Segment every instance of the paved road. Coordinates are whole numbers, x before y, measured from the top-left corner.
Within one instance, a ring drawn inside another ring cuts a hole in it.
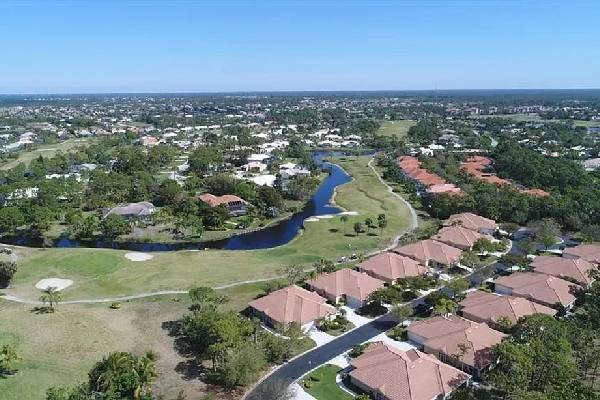
[[[247,400],[261,400],[261,389],[275,382],[283,383],[287,386],[313,369],[318,367],[335,357],[347,351],[357,344],[364,342],[390,329],[398,323],[391,315],[386,314],[369,323],[358,328],[334,340],[284,364],[256,386],[245,398]]]

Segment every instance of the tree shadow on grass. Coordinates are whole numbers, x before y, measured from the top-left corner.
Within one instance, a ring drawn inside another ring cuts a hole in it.
[[[7,379],[11,376],[15,375],[18,371],[18,369],[12,369],[0,368],[0,380],[5,379]]]
[[[36,314],[50,314],[55,312],[55,310],[47,306],[36,306],[31,309],[30,312]]]
[[[334,228],[330,228],[329,231],[331,233],[335,233],[339,232],[339,229]]]
[[[185,360],[178,363],[174,370],[181,375],[183,380],[191,380],[202,379],[205,375],[205,368],[197,361],[191,345],[187,339],[183,334],[180,321],[175,320],[175,321],[164,321],[161,326],[168,334],[170,336],[174,338],[174,349],[180,356],[185,358]]]

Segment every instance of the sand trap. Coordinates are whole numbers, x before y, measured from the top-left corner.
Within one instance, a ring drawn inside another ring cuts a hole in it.
[[[74,283],[71,279],[51,278],[41,279],[35,286],[37,289],[44,290],[50,287],[54,287],[56,290],[61,291],[72,285]]]
[[[319,219],[314,217],[310,217],[306,219],[305,218],[305,222],[318,222],[319,220]]]
[[[334,216],[330,214],[325,214],[327,215],[321,215],[315,217],[318,219],[330,219],[334,217]]]
[[[136,262],[140,262],[147,261],[153,258],[154,256],[150,254],[146,253],[136,252],[130,252],[125,254],[125,256],[128,260]]]
[[[347,211],[339,213],[339,215],[342,215],[355,216],[360,214],[356,211]]]

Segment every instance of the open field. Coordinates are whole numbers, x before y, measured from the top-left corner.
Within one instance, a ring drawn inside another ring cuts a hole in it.
[[[17,365],[18,371],[15,375],[0,379],[0,391],[2,400],[18,400],[41,399],[48,388],[54,386],[73,385],[84,381],[91,366],[112,351],[127,351],[139,354],[151,349],[159,354],[158,368],[160,377],[156,384],[157,392],[173,399],[181,389],[191,399],[199,398],[205,385],[197,379],[186,379],[184,375],[177,371],[178,365],[186,360],[174,350],[174,338],[169,336],[168,331],[162,327],[163,323],[176,320],[186,312],[189,302],[186,295],[156,297],[122,303],[121,310],[111,310],[108,304],[86,305],[61,305],[55,314],[35,314],[31,306],[11,303],[0,300],[0,345],[8,343],[15,344],[22,359]],[[228,295],[231,300],[225,307],[240,311],[263,290],[261,284],[250,284],[220,291]]]
[[[349,157],[338,162],[356,179],[339,188],[334,201],[345,209],[358,212],[359,216],[351,216],[346,224],[342,223],[339,217],[306,223],[306,230],[289,244],[272,249],[248,251],[232,251],[216,250],[167,252],[155,253],[153,259],[145,262],[131,262],[124,257],[125,251],[105,249],[40,249],[18,248],[19,268],[12,285],[5,293],[34,300],[40,296],[34,285],[41,279],[51,277],[72,279],[75,283],[63,293],[63,300],[87,299],[136,294],[161,290],[187,289],[199,285],[218,286],[236,282],[277,276],[280,267],[294,263],[308,265],[321,258],[336,259],[340,256],[363,252],[387,246],[395,236],[404,231],[409,225],[409,210],[381,184],[367,165],[370,157]],[[356,220],[363,222],[366,217],[376,218],[379,213],[387,214],[388,224],[381,236],[378,229],[355,236],[351,228]]]
[[[410,127],[416,125],[416,121],[410,120],[398,120],[396,121],[385,121],[381,123],[381,126],[377,132],[378,134],[386,136],[390,136],[395,135],[401,138],[406,136]]]
[[[336,383],[336,374],[340,371],[340,367],[330,364],[326,364],[306,376],[303,382],[310,381],[310,387],[308,388],[304,386],[304,390],[318,400],[350,400],[354,397],[339,388]],[[310,380],[311,376],[319,380]]]
[[[576,126],[581,126],[585,127],[596,126],[600,127],[600,121],[573,120],[544,119],[543,119],[537,114],[499,114],[497,115],[483,115],[471,116],[471,118],[479,119],[480,118],[501,118],[510,119],[519,122],[552,122],[556,123],[563,122],[572,122]]]
[[[83,139],[72,139],[60,143],[36,146],[36,148],[30,151],[22,151],[18,153],[18,157],[0,166],[0,170],[7,170],[16,166],[20,163],[27,165],[34,159],[40,156],[40,155],[45,158],[50,158],[56,155],[59,151],[66,152],[78,146],[82,146],[90,143],[92,139],[90,138]]]

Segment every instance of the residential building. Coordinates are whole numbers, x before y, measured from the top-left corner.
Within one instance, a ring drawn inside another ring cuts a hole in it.
[[[392,252],[384,252],[371,257],[357,265],[359,271],[365,272],[376,278],[384,281],[389,284],[395,283],[400,279],[425,275],[427,271],[427,269],[411,258]]]
[[[276,291],[250,302],[249,306],[253,314],[260,318],[266,324],[273,327],[295,323],[301,325],[304,330],[310,329],[317,320],[333,316],[336,312],[335,307],[327,304],[327,300],[316,293],[309,291],[294,285]]]
[[[437,316],[414,322],[407,329],[408,339],[416,343],[427,353],[432,354],[442,361],[478,377],[493,364],[493,347],[501,342],[507,335],[491,328],[485,323],[476,323],[452,314],[445,316]]]
[[[245,200],[235,195],[228,195],[216,196],[209,193],[206,193],[199,196],[198,197],[200,200],[208,204],[212,207],[216,207],[222,205],[226,207],[231,215],[238,216],[247,214],[249,205]]]
[[[383,281],[363,273],[346,268],[330,273],[321,275],[315,279],[307,281],[307,283],[310,289],[315,291],[332,302],[337,303],[341,300],[345,300],[346,304],[352,308],[359,308],[365,304],[370,294],[384,287]]]
[[[106,217],[109,215],[118,215],[125,219],[130,220],[149,220],[155,211],[155,207],[152,203],[143,201],[145,202],[130,203],[112,208],[103,216]]]
[[[460,302],[462,316],[473,321],[482,323],[484,322],[494,328],[503,328],[504,324],[515,325],[520,318],[538,313],[554,316],[558,311],[551,308],[531,301],[526,298],[500,295],[478,290],[479,291],[469,292],[464,300]]]
[[[570,308],[576,300],[575,293],[582,288],[571,282],[553,276],[540,273],[530,272],[517,272],[510,275],[500,277],[495,280],[495,292],[500,294],[526,298],[549,307],[559,307]]]
[[[538,256],[531,262],[531,267],[533,267],[535,272],[543,273],[565,279],[576,283],[584,287],[589,287],[593,281],[589,274],[595,269],[594,264],[582,258],[576,258],[549,256]]]
[[[402,351],[388,344],[381,342],[376,342],[369,345],[360,356],[352,360],[351,365],[352,369],[349,374],[351,383],[377,400],[430,400],[445,399],[456,389],[470,380],[469,375],[449,365],[445,364],[433,356],[417,350]]]
[[[459,225],[454,225],[441,228],[436,235],[433,236],[432,239],[463,250],[470,250],[477,240],[485,238],[486,237],[475,230],[468,229]]]
[[[568,258],[581,258],[585,260],[596,264],[600,264],[600,245],[596,244],[581,244],[574,247],[568,248],[563,251],[563,257]]]
[[[448,226],[459,225],[463,227],[480,233],[486,235],[490,235],[494,233],[497,229],[497,225],[496,221],[478,215],[473,213],[466,212],[466,213],[455,214],[449,217],[447,220],[443,221],[443,226]]]
[[[459,261],[462,254],[462,250],[432,239],[428,239],[395,248],[393,251],[397,253],[411,258],[428,267],[435,267],[437,266],[448,267],[456,265]]]

